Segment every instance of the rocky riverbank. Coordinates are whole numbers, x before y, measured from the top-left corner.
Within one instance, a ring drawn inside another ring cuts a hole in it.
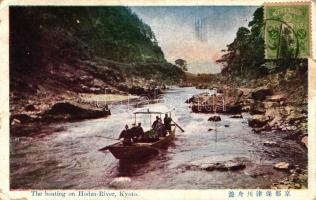
[[[209,93],[203,93],[194,96],[185,102],[189,103],[193,112],[210,113],[222,113],[237,114],[235,113],[249,112],[251,116],[248,121],[250,127],[252,127],[254,132],[259,134],[264,131],[268,132],[279,131],[284,131],[289,133],[288,139],[298,139],[307,147],[307,115],[306,108],[289,104],[286,95],[281,93],[274,93],[272,89],[266,86],[252,89],[246,88],[225,88],[220,91],[222,93],[212,94],[213,90]],[[231,116],[236,118],[236,115]]]
[[[197,85],[197,88],[205,89],[206,88],[212,89],[217,87],[217,91],[204,92],[194,96],[186,101],[194,112],[199,113],[213,113],[209,120],[212,121],[217,121],[221,119],[214,118],[214,113],[230,114],[232,118],[242,117],[242,113],[249,113],[248,124],[252,129],[254,134],[278,134],[285,140],[293,140],[300,144],[304,148],[307,154],[308,143],[307,120],[308,115],[307,110],[307,78],[305,73],[303,76],[298,72],[291,70],[286,71],[268,76],[257,80],[252,80],[246,83],[240,83],[232,82],[229,84],[224,80],[206,85]],[[274,169],[284,171],[290,175],[287,178],[270,186],[273,188],[307,188],[307,166],[303,167],[299,167],[294,163],[281,163],[275,163]],[[265,141],[265,146],[273,148],[274,145],[279,145],[272,141]]]
[[[298,139],[307,149],[307,118],[308,114],[307,109],[307,75],[295,70],[288,70],[275,74],[269,75],[260,79],[252,80],[245,82],[229,82],[220,75],[206,87],[210,89],[216,88],[216,95],[213,90],[193,96],[185,102],[192,108],[192,112],[203,113],[216,113],[239,114],[245,111],[251,115],[248,121],[249,126],[253,128],[254,133],[269,132],[275,132],[280,131],[288,133],[287,139]]]
[[[107,89],[107,93],[102,94],[96,93],[79,93],[71,91],[60,91],[58,96],[55,91],[47,91],[47,88],[40,86],[38,87],[43,89],[37,89],[33,95],[29,94],[29,91],[15,91],[11,93],[11,103],[10,110],[11,108],[10,122],[12,130],[16,130],[15,128],[25,124],[36,123],[47,123],[64,121],[77,121],[79,120],[106,117],[111,114],[109,104],[122,102],[123,101],[131,101],[139,98],[139,96],[130,94],[146,95],[148,99],[155,98],[162,93],[163,88],[147,89],[139,86],[130,88],[126,86],[124,91],[113,89]]]

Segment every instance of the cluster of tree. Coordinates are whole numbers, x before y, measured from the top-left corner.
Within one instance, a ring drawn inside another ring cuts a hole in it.
[[[180,68],[184,71],[188,71],[187,65],[187,61],[182,59],[179,59],[175,60],[175,62],[176,66]]]
[[[264,40],[262,36],[262,30],[264,25],[263,14],[263,8],[261,7],[254,12],[253,16],[253,20],[248,23],[249,29],[245,27],[240,27],[237,32],[236,37],[232,43],[227,46],[227,50],[223,50],[224,54],[221,59],[217,60],[217,62],[223,64],[222,73],[227,73],[232,75],[241,76],[246,76],[258,73],[259,67],[265,62],[264,57]]]
[[[278,37],[280,38],[279,51],[278,59],[270,60],[265,59],[264,54],[265,48],[264,35],[265,24],[263,14],[263,7],[259,7],[254,12],[252,21],[249,22],[248,27],[240,27],[237,32],[236,37],[233,42],[227,45],[227,49],[222,51],[226,53],[216,62],[223,65],[222,72],[224,74],[228,74],[234,77],[248,78],[259,77],[267,74],[277,72],[292,67],[298,66],[302,61],[294,57],[293,49],[289,46],[294,42],[290,35],[290,31],[285,27]]]
[[[84,58],[91,56],[98,56],[104,58],[121,62],[156,63],[166,63],[164,55],[156,40],[155,36],[150,27],[141,20],[130,8],[118,6],[100,7],[10,7],[10,53],[14,62],[18,62],[25,66],[27,62],[30,68],[36,65],[41,65],[40,59],[49,59],[54,60],[56,56],[65,57],[79,57]]]

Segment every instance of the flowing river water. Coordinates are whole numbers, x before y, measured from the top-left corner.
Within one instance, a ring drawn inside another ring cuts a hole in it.
[[[208,121],[211,114],[192,113],[185,100],[193,95],[205,91],[192,88],[174,88],[166,91],[163,97],[164,103],[175,107],[173,118],[186,132],[181,132],[177,129],[175,141],[166,149],[162,149],[156,157],[141,163],[124,163],[114,158],[111,153],[98,152],[98,149],[116,142],[112,140],[99,137],[104,136],[117,138],[126,123],[131,124],[133,120],[131,112],[133,108],[126,103],[113,105],[111,109],[112,114],[106,118],[67,123],[58,123],[40,127],[26,137],[11,137],[10,146],[10,189],[101,189],[113,187],[113,181],[121,177],[127,177],[128,183],[117,187],[133,189],[204,189],[227,188],[268,188],[273,183],[287,176],[285,172],[273,169],[273,165],[278,162],[283,161],[306,168],[307,162],[307,151],[293,140],[283,140],[284,134],[274,132],[258,134],[253,133],[247,122],[247,114],[244,114],[244,118],[236,119],[232,118],[228,115],[220,115],[222,120],[216,123]],[[241,160],[246,164],[246,168],[238,171],[216,171],[194,170],[184,166],[203,160],[210,162],[220,162],[237,159]],[[278,146],[270,147],[263,145],[265,141],[277,142]],[[140,120],[145,127],[149,122],[149,118],[144,118]],[[216,130],[208,131],[215,126]]]

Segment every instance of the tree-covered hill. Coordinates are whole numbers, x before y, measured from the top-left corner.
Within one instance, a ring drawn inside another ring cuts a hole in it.
[[[129,8],[113,6],[103,7],[51,7],[10,7],[10,62],[11,80],[24,75],[42,70],[43,72],[49,66],[54,69],[59,69],[61,73],[68,65],[72,67],[84,69],[83,63],[91,62],[95,63],[96,71],[102,73],[97,75],[104,81],[112,80],[108,84],[116,84],[114,80],[122,82],[129,78],[140,78],[151,76],[153,80],[166,81],[179,81],[184,74],[178,67],[166,62],[164,55],[156,40],[155,36],[150,27],[146,24],[134,13]],[[91,71],[91,65],[86,65],[87,71]]]
[[[123,7],[14,7],[10,9],[12,51],[13,55],[20,59],[22,54],[41,54],[45,53],[45,56],[52,56],[66,57],[67,50],[71,49],[73,53],[77,50],[77,53],[84,58],[88,56],[96,56],[122,62],[165,62],[163,53],[157,43],[155,36],[150,27],[137,17],[129,8]],[[54,48],[49,49],[49,55],[45,52],[40,52],[45,48],[46,52],[49,46]],[[57,34],[63,34],[64,38],[57,38]],[[71,37],[68,41],[66,40]]]
[[[10,10],[10,96],[11,112],[16,113],[24,112],[24,104],[38,104],[39,110],[45,110],[45,107],[62,100],[78,100],[83,93],[105,94],[104,92],[117,94],[130,93],[139,95],[151,93],[154,87],[165,84],[174,84],[184,79],[184,73],[179,67],[167,62],[151,28],[127,7],[110,6],[106,7],[56,7],[52,6],[46,7],[30,7],[12,6]]]

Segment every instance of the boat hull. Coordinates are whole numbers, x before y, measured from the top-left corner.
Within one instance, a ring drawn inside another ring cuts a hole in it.
[[[129,146],[125,146],[120,143],[116,143],[104,149],[104,150],[108,150],[112,153],[115,158],[124,160],[137,159],[144,158],[152,155],[156,155],[160,152],[159,151],[158,149],[163,148],[167,146],[174,140],[176,127],[174,127],[170,134],[165,137],[161,137],[158,141],[151,143],[134,143],[133,145]]]

